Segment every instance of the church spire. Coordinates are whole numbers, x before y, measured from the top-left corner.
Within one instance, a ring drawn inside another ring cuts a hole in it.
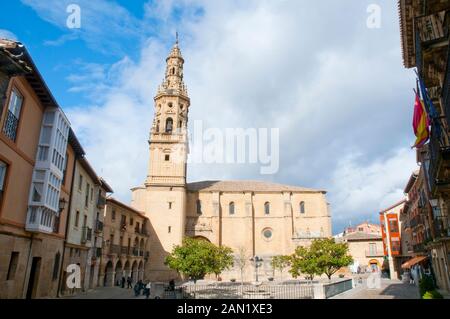
[[[166,60],[166,68],[165,77],[162,83],[158,89],[157,95],[164,94],[178,94],[183,96],[188,97],[187,89],[184,83],[183,78],[183,73],[184,59],[182,55],[181,51],[179,47],[179,42],[178,31],[176,34],[176,40]]]

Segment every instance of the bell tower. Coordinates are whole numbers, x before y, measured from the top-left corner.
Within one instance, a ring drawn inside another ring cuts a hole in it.
[[[183,70],[184,60],[180,51],[177,36],[177,40],[169,55],[166,60],[166,65],[165,78],[160,86],[154,99],[155,105],[155,114],[153,124],[151,129],[149,142],[150,146],[150,160],[147,179],[146,186],[184,186],[186,183],[186,165],[188,149],[187,130],[188,114],[190,103],[186,87],[183,81]]]
[[[169,269],[164,263],[167,256],[172,250],[175,245],[181,245],[185,232],[186,198],[186,182],[188,146],[187,130],[188,114],[190,103],[186,87],[183,81],[183,70],[184,60],[180,51],[178,37],[166,61],[166,67],[164,80],[158,88],[154,101],[154,118],[149,137],[150,156],[146,180],[144,186],[132,189],[132,206],[138,210],[144,212],[150,221],[150,252],[149,261],[145,268],[146,274],[145,278],[151,280],[168,280],[177,278],[177,274]]]

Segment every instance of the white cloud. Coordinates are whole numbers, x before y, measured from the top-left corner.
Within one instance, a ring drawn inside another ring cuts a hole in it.
[[[153,96],[163,77],[165,58],[169,51],[168,39],[173,39],[174,30],[180,30],[182,51],[186,60],[185,76],[192,102],[189,121],[203,119],[208,127],[279,127],[281,131],[281,171],[272,177],[258,175],[259,167],[246,165],[190,165],[189,179],[269,179],[279,182],[328,189],[337,232],[348,219],[361,220],[372,216],[376,221],[378,209],[398,200],[415,164],[413,151],[408,149],[413,138],[410,127],[413,98],[411,94],[412,74],[402,68],[396,6],[391,0],[380,1],[383,11],[382,29],[368,29],[366,25],[368,1],[341,2],[319,1],[185,1],[160,3],[145,5],[145,18],[158,20],[160,35],[141,42],[139,60],[126,57],[109,67],[86,69],[69,77],[74,85],[72,89],[81,92],[92,91],[93,105],[70,109],[68,114],[94,165],[112,185],[118,197],[126,201],[130,198],[129,188],[141,184],[146,177],[148,157],[147,136],[153,117]],[[201,18],[196,10],[189,10],[191,5],[202,8]],[[174,7],[183,10],[174,17]],[[352,14],[343,18],[343,9]]]

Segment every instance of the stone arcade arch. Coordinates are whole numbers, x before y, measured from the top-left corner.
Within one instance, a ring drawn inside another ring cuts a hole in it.
[[[131,271],[130,262],[127,260],[124,267],[124,273],[126,278],[129,278],[127,277],[131,276]]]
[[[138,279],[140,280],[144,280],[144,263],[142,260],[139,262],[138,271]]]
[[[131,274],[133,282],[136,283],[138,280],[138,265],[136,261],[134,261],[132,265],[132,270]]]
[[[122,279],[123,275],[123,268],[122,263],[120,260],[116,263],[115,272],[115,282],[116,284],[118,280],[120,281]]]
[[[104,286],[107,287],[115,286],[114,285],[114,272],[113,263],[110,261],[107,262],[105,269],[104,282]]]

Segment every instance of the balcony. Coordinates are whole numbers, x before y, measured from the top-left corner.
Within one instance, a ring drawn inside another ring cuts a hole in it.
[[[82,233],[81,242],[84,243],[90,242],[92,239],[92,229],[86,226],[82,228]]]
[[[19,121],[17,117],[9,110],[8,109],[6,116],[3,132],[8,138],[14,142],[15,142],[17,135],[17,130]]]
[[[114,254],[115,255],[119,255],[121,249],[119,245],[110,245],[109,248],[109,253],[110,255]]]
[[[448,28],[445,23],[446,12],[443,11],[432,14],[416,18],[415,23],[416,31],[417,29],[421,42],[425,45],[431,45],[444,40],[448,37]]]
[[[440,178],[443,174],[444,169],[443,168],[444,161],[450,161],[450,148],[446,146],[443,146],[442,142],[439,140],[434,131],[432,131],[429,144],[430,160],[430,166],[428,170],[428,174],[431,192],[434,194],[437,192],[438,188],[450,188],[450,181],[443,180]]]
[[[368,258],[382,257],[384,256],[384,252],[383,251],[375,250],[377,251],[373,250],[366,250],[365,252],[365,256]]]
[[[128,253],[128,247],[124,246],[122,246],[121,249],[121,254],[122,256],[126,256]]]
[[[96,220],[95,225],[95,231],[96,233],[100,233],[103,232],[104,224],[102,221],[98,220]]]
[[[435,235],[436,239],[446,238],[450,237],[449,217],[445,216],[438,216],[440,217],[435,217],[434,222]]]
[[[425,250],[425,245],[422,243],[418,244],[414,244],[413,247],[413,252],[416,253],[424,252]]]
[[[135,255],[136,257],[139,256],[139,252],[137,248],[134,248],[132,252],[134,257]]]
[[[106,199],[105,197],[100,195],[98,198],[97,203],[97,208],[102,209],[105,207],[106,203]]]
[[[409,223],[411,228],[414,229],[416,227],[424,224],[424,219],[422,215],[417,215],[412,218],[411,218]]]

